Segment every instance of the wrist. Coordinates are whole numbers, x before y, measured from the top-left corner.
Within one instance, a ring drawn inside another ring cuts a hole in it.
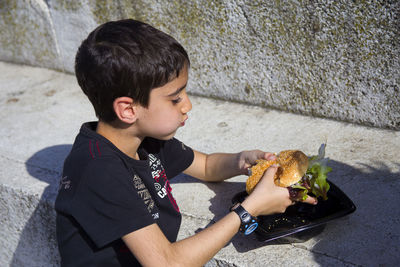
[[[251,215],[256,217],[260,215],[259,214],[258,210],[252,202],[250,198],[250,201],[248,196],[241,204]]]
[[[239,231],[245,235],[249,235],[254,232],[257,228],[258,227],[258,223],[257,218],[251,215],[240,203],[236,203],[230,210],[234,212],[238,216],[240,220],[240,224]]]

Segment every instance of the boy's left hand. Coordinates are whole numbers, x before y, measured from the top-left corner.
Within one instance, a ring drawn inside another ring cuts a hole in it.
[[[248,173],[248,168],[249,168],[256,164],[256,160],[262,159],[269,160],[275,160],[276,158],[275,154],[269,152],[265,152],[260,150],[253,150],[249,151],[243,151],[238,154],[238,161],[240,173],[243,174],[247,175]]]

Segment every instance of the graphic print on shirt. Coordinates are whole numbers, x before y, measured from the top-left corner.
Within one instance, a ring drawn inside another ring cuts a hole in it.
[[[169,183],[169,181],[166,175],[165,170],[161,163],[161,160],[154,155],[153,154],[149,154],[149,162],[151,170],[151,173],[154,180],[154,184],[158,197],[162,199],[166,197],[168,197],[169,200],[174,208],[177,212],[180,212],[179,208],[173,196],[172,195],[172,189]]]
[[[146,187],[142,180],[139,176],[135,174],[133,178],[134,187],[138,190],[137,191],[138,195],[142,198],[149,212],[154,217],[152,218],[157,219],[159,218],[159,216],[158,212],[154,213],[152,213],[153,209],[155,205],[154,201],[152,198],[150,193]]]
[[[71,182],[68,178],[68,176],[63,176],[65,177],[62,177],[59,183],[59,190],[64,189],[66,190],[71,188],[72,187]]]

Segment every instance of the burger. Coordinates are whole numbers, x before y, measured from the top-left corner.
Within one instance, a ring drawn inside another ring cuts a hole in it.
[[[315,197],[327,200],[327,193],[329,189],[329,184],[327,181],[327,175],[332,169],[327,166],[328,159],[325,156],[325,150],[326,144],[322,144],[320,148],[317,156],[308,157],[301,150],[285,150],[280,152],[277,156],[275,160],[258,160],[255,165],[250,168],[249,173],[250,175],[246,182],[246,190],[248,194],[250,194],[265,172],[270,166],[274,164],[278,166],[277,171],[274,176],[274,181],[275,185],[288,188],[290,194],[290,198],[294,201],[298,201],[305,200],[309,194]]]

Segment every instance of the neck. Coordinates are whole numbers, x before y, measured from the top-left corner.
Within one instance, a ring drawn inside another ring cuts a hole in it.
[[[138,160],[139,158],[137,151],[140,145],[144,138],[135,135],[130,128],[129,125],[124,124],[124,125],[112,122],[113,123],[106,123],[99,120],[97,127],[96,132],[106,138],[117,147],[117,148],[130,157]]]

